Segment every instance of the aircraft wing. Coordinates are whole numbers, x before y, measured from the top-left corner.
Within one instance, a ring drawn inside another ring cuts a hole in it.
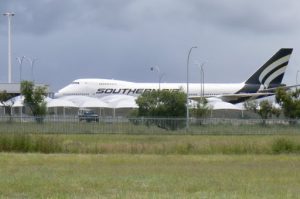
[[[288,90],[292,88],[299,87],[300,87],[300,84],[296,84],[298,85],[284,86],[286,85],[282,86],[273,88],[266,89],[262,89],[264,90],[258,91],[263,93],[266,92],[273,92],[274,93],[275,92],[277,88],[283,88],[284,90]]]
[[[238,100],[242,98],[251,99],[251,98],[254,99],[264,97],[271,96],[275,94],[271,92],[264,92],[262,93],[245,93],[233,94],[229,94],[221,95],[220,97],[222,100],[227,102],[234,101]]]
[[[222,100],[222,101],[229,102],[236,101],[242,98],[246,98],[249,99],[253,98],[254,99],[274,95],[274,93],[272,92],[264,92],[260,93],[247,93],[231,94],[227,94],[215,96],[205,96],[205,98],[209,100],[211,98],[218,98]],[[198,100],[202,98],[202,96],[191,96],[193,97],[189,97],[189,99],[196,100]]]
[[[254,93],[250,93],[226,94],[214,96],[206,96],[204,97],[208,100],[213,98],[215,99],[219,99],[225,102],[235,103],[240,100],[243,99],[247,99],[245,100],[251,99],[249,100],[254,99],[271,96],[274,95],[277,88],[282,88],[286,90],[288,90],[292,88],[300,86],[300,84],[296,84],[298,85],[285,86],[285,85],[279,87],[266,89],[260,90],[258,92]],[[202,96],[192,96],[188,98],[194,100],[198,100],[202,98]]]

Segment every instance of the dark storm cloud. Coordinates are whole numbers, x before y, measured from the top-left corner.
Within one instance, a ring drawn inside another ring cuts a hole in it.
[[[74,79],[83,77],[112,78],[133,81],[153,81],[157,79],[153,72],[149,74],[149,66],[159,65],[161,71],[166,73],[163,80],[167,82],[185,81],[186,56],[189,48],[193,45],[198,45],[198,49],[192,52],[191,63],[195,60],[208,60],[205,71],[207,81],[214,82],[242,81],[275,51],[282,47],[297,47],[299,27],[299,17],[298,12],[300,4],[297,0],[253,0],[249,1],[235,0],[1,0],[0,12],[12,11],[17,14],[13,19],[13,52],[14,58],[23,55],[35,57],[39,59],[36,65],[36,78],[42,82],[47,82],[56,89],[60,88]],[[1,74],[6,74],[7,34],[7,22],[3,16],[0,20],[0,66]],[[193,80],[199,80],[196,66],[191,66]],[[18,78],[18,63],[14,62],[14,78]],[[60,71],[63,77],[57,77],[56,71]],[[2,81],[6,81],[6,76],[0,77]],[[25,63],[23,73],[27,67],[29,63]],[[227,73],[232,70],[232,74]]]
[[[15,26],[17,31],[38,34],[43,34],[75,26],[82,27],[89,25],[111,29],[130,30],[151,22],[165,22],[165,26],[169,23],[184,23],[188,21],[193,21],[197,24],[202,25],[208,25],[220,29],[223,27],[230,29],[263,33],[289,31],[295,29],[300,19],[294,17],[297,12],[298,2],[294,0],[288,1],[279,0],[269,1],[257,1],[223,0],[213,1],[209,0],[203,1],[193,0],[189,1],[177,0],[103,0],[66,0],[62,1],[56,0],[28,0],[24,1],[16,0],[4,0],[1,11],[12,10],[16,13]]]
[[[247,31],[257,33],[269,33],[291,31],[298,29],[297,25],[299,22],[299,17],[295,17],[298,15],[299,2],[295,0],[288,1],[280,0],[265,1],[255,0],[250,1],[230,0],[220,0],[216,1],[193,1],[194,7],[194,12],[193,19],[197,19],[198,21],[207,25],[219,27],[219,29],[225,28],[234,31]]]
[[[87,1],[81,0],[68,0],[64,1],[52,0],[27,0],[25,1],[15,0],[6,1],[1,10],[3,12],[11,10],[16,13],[14,21],[14,25],[17,32],[23,32],[35,34],[46,34],[50,32],[66,29],[72,27],[84,27],[88,25],[99,25],[110,28],[118,28],[123,29],[130,25],[122,15],[127,4],[131,2],[130,0],[116,1],[102,0],[104,1],[92,0]]]
[[[143,23],[143,16],[139,15],[142,14],[139,9],[143,9],[143,5],[139,6],[139,1],[129,0],[116,1],[106,0],[73,0],[63,1],[51,0],[53,1],[45,0],[29,0],[27,1],[13,0],[9,3],[7,3],[3,10],[13,10],[17,15],[15,17],[22,16],[15,20],[16,25],[16,30],[29,33],[44,34],[49,32],[62,30],[70,28],[84,28],[87,26],[93,26],[110,29],[121,30],[128,30],[139,25],[139,22]]]
[[[66,5],[67,7],[66,1],[60,1],[59,6],[51,1],[43,0],[38,1],[34,0],[22,1],[14,0],[6,1],[6,3],[1,9],[2,12],[11,11],[17,14],[14,18],[14,28],[16,33],[22,33],[43,34],[51,31],[56,28],[60,28],[61,26],[65,25],[66,19],[68,18],[69,12],[64,12]]]

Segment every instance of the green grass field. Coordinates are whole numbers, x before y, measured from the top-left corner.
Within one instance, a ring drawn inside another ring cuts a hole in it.
[[[22,134],[2,133],[0,136],[0,152],[28,152],[51,153],[71,153],[94,154],[156,154],[160,155],[173,154],[269,154],[292,153],[300,153],[300,135],[293,134],[287,135],[226,135],[151,135],[97,134]]]
[[[0,137],[0,198],[296,198],[300,197],[300,135],[295,134],[277,135],[148,135],[100,134],[36,134],[2,133]]]
[[[300,194],[300,156],[296,155],[146,155],[112,154],[98,155],[84,154],[30,154],[0,153],[0,198],[7,198],[298,198]]]

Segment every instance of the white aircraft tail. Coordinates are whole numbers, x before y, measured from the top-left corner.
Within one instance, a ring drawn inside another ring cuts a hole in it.
[[[282,84],[282,80],[289,61],[291,55],[293,50],[292,48],[282,48],[274,55],[260,68],[245,82],[245,84],[256,85],[262,85],[265,89],[277,87]]]

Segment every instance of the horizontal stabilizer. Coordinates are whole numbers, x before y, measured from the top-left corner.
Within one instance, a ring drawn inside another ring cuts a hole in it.
[[[269,92],[275,93],[276,89],[281,88],[283,88],[285,90],[289,90],[296,87],[300,87],[300,84],[296,84],[298,85],[284,86],[280,86],[275,88],[265,89],[259,91],[260,93]]]
[[[249,99],[253,98],[254,99],[264,97],[271,96],[275,94],[272,92],[264,92],[260,93],[246,93],[230,94],[226,94],[218,96],[206,96],[204,97],[208,99],[212,97],[221,99],[223,101],[228,102],[232,102],[240,100],[242,98]],[[203,97],[201,96],[191,96],[193,97],[189,97],[189,99],[195,100],[199,100]]]

